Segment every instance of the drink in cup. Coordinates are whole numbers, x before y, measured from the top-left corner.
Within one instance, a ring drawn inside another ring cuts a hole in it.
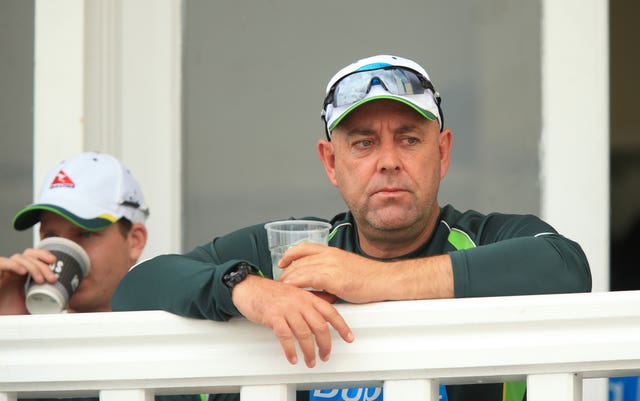
[[[90,260],[83,248],[73,241],[59,237],[52,237],[42,240],[36,248],[50,250],[58,259],[49,266],[57,278],[57,282],[39,284],[32,281],[29,275],[25,286],[26,304],[28,311],[32,314],[58,313],[62,311],[79,285],[81,280],[88,274],[90,267]]]
[[[317,243],[327,245],[331,224],[322,221],[306,220],[285,220],[267,223],[265,226],[267,233],[269,248],[271,252],[273,279],[277,280],[282,272],[282,269],[277,266],[286,250],[295,245],[305,242]]]

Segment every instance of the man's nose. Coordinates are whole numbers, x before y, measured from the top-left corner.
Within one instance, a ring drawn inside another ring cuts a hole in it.
[[[381,144],[380,150],[379,161],[379,171],[384,172],[392,172],[399,171],[402,165],[400,156],[398,150],[395,145],[394,141],[387,141]]]

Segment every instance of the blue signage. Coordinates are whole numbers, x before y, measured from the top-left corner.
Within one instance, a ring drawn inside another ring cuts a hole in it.
[[[640,401],[640,377],[625,377],[609,378],[609,401]]]
[[[310,401],[383,401],[383,389],[379,387],[373,388],[356,388],[334,389],[312,390],[310,392]],[[448,401],[445,386],[439,386],[439,401]]]

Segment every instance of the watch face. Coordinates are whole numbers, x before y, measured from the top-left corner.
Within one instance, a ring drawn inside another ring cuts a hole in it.
[[[233,269],[223,276],[223,282],[227,287],[232,288],[237,284],[245,279],[248,274],[253,272],[254,268],[246,263],[239,263]]]

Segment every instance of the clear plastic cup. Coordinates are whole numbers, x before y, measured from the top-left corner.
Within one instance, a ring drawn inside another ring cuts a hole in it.
[[[295,245],[305,242],[317,243],[327,245],[329,233],[332,224],[322,221],[306,220],[285,220],[272,222],[265,224],[265,228],[267,232],[268,244],[271,252],[273,279],[277,281],[283,269],[279,268],[278,264],[286,250]]]

